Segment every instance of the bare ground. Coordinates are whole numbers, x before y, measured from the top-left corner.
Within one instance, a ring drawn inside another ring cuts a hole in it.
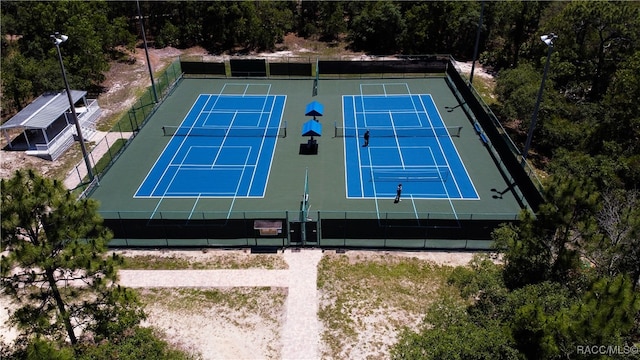
[[[383,359],[389,357],[389,349],[395,342],[402,326],[416,328],[424,314],[400,311],[384,304],[360,306],[359,310],[346,314],[356,326],[356,338],[344,340],[341,354],[332,353],[324,339],[332,330],[321,323],[295,331],[293,339],[289,327],[292,318],[309,317],[301,323],[295,321],[293,325],[296,330],[308,321],[314,324],[314,313],[328,298],[321,293],[307,288],[308,295],[297,293],[295,304],[303,306],[299,309],[292,309],[291,286],[298,287],[303,281],[315,288],[315,276],[306,279],[299,266],[304,267],[308,256],[317,257],[313,252],[280,253],[266,263],[250,258],[260,256],[241,251],[158,251],[129,250],[118,252],[124,256],[169,257],[173,259],[182,259],[192,264],[213,264],[219,260],[228,264],[257,263],[258,268],[243,270],[128,270],[121,273],[121,285],[137,288],[146,304],[148,319],[143,325],[158,329],[165,339],[178,348],[205,359],[360,358]],[[350,251],[345,254],[352,262],[374,261],[383,257],[388,260],[400,261],[404,258],[412,258],[431,263],[450,266],[465,266],[473,257],[473,253],[441,252],[396,252]],[[17,332],[6,324],[9,312],[16,307],[2,296],[0,311],[2,341],[9,342],[16,338]],[[269,263],[281,264],[286,261],[290,267],[278,266],[274,269]],[[322,256],[338,256],[331,251]],[[315,339],[313,344],[303,343],[309,339]],[[228,285],[236,279],[237,287]],[[310,352],[317,355],[304,356]]]

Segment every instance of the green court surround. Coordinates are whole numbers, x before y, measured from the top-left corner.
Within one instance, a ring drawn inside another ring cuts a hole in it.
[[[361,248],[448,249],[489,249],[491,229],[503,222],[516,221],[521,208],[531,206],[506,179],[513,178],[505,173],[474,127],[474,121],[454,93],[446,77],[442,75],[424,78],[372,79],[320,79],[314,96],[314,78],[296,80],[224,78],[183,78],[108,171],[90,196],[100,202],[100,213],[116,235],[111,246],[154,247],[164,246],[181,247],[278,247],[303,246]],[[342,95],[360,94],[360,84],[383,84],[406,83],[413,94],[431,94],[446,126],[462,126],[461,136],[452,138],[481,200],[406,200],[396,204],[391,200],[375,200],[346,198],[343,138],[334,137],[334,123],[342,124]],[[287,137],[278,138],[265,198],[258,199],[134,199],[133,195],[169,140],[169,136],[163,136],[162,126],[176,126],[182,121],[199,94],[219,93],[225,84],[270,84],[270,94],[287,96],[283,119],[287,124]],[[300,144],[306,143],[309,138],[301,136],[302,124],[311,118],[304,115],[306,105],[313,100],[324,104],[324,115],[318,118],[323,127],[323,136],[315,138],[318,144],[318,155],[300,155]],[[306,169],[308,169],[309,206],[308,219],[300,219]],[[254,220],[282,220],[282,229],[270,231],[255,229]]]

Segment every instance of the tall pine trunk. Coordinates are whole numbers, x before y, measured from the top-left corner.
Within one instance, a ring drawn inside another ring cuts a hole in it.
[[[47,280],[50,286],[59,311],[61,317],[70,340],[73,345],[77,344],[77,339],[72,326],[69,314],[66,309],[65,304],[60,294],[55,278],[54,269],[48,268],[47,267],[46,272]]]

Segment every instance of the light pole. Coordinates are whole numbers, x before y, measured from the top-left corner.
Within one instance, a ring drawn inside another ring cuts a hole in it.
[[[524,165],[526,160],[531,143],[533,133],[537,119],[538,112],[542,97],[544,86],[548,71],[550,60],[553,48],[553,41],[558,37],[555,33],[551,33],[548,35],[544,35],[540,37],[541,39],[548,47],[547,57],[540,88],[538,92],[537,100],[534,109],[532,116],[529,130],[524,149],[522,155],[522,165]]]
[[[91,182],[95,178],[92,172],[91,165],[87,151],[82,133],[80,124],[78,120],[73,100],[67,79],[62,57],[59,45],[69,39],[68,37],[57,32],[50,36],[53,42],[56,47],[60,64],[64,82],[67,95],[74,122],[76,129],[82,152],[85,162],[87,169],[87,173]]]
[[[469,83],[472,84],[474,74],[475,64],[476,63],[479,44],[483,20],[484,4],[485,4],[484,0],[481,3],[481,8],[479,21],[477,31],[475,44],[473,58],[472,66],[470,74],[470,78]]]
[[[149,56],[149,53],[146,39],[145,30],[141,13],[139,2],[140,1],[136,0],[138,15],[140,23],[143,40],[148,67],[154,98],[154,102],[158,104],[158,98],[154,80],[152,68]]]

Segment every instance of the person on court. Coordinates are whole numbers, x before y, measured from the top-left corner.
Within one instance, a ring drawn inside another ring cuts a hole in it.
[[[370,138],[369,130],[366,130],[363,136],[364,140],[364,142],[363,147],[367,147],[369,143],[369,136]]]
[[[403,184],[399,183],[397,188],[396,195],[394,202],[395,203],[397,203],[401,201],[402,185]]]

